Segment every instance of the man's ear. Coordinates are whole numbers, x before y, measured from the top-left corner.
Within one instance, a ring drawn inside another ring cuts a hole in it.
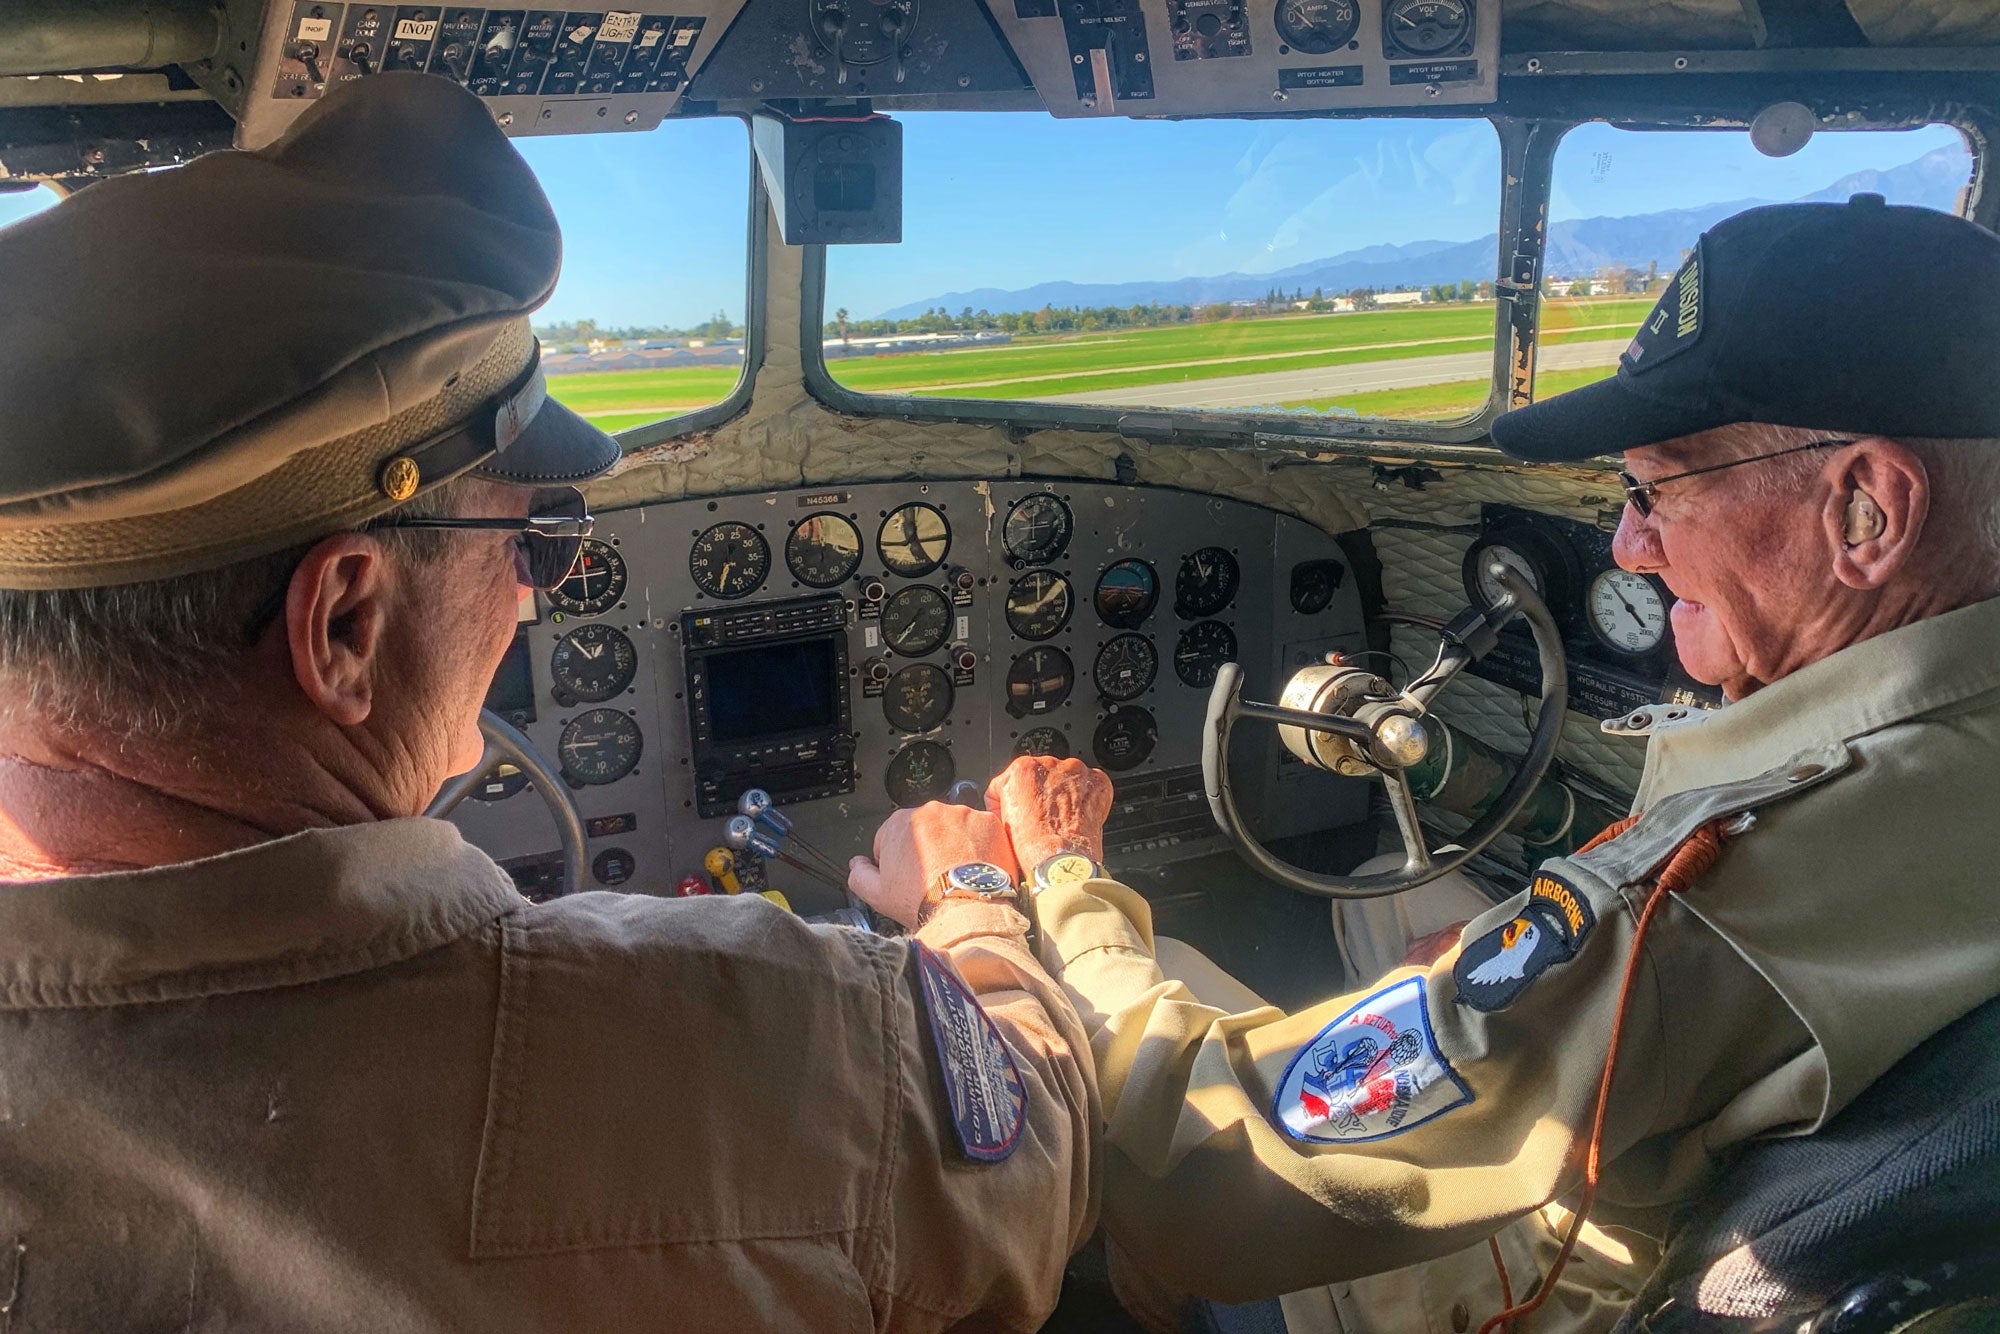
[[[1882,437],[1868,437],[1839,452],[1827,465],[1828,493],[1824,504],[1823,523],[1834,575],[1844,584],[1859,591],[1880,588],[1908,561],[1923,533],[1931,500],[1930,479],[1921,461],[1902,444]]]
[[[359,725],[368,718],[381,664],[381,652],[391,583],[386,555],[378,541],[366,534],[346,533],[324,539],[309,551],[292,577],[287,594],[285,619],[294,677],[304,694],[328,719],[345,728]]]

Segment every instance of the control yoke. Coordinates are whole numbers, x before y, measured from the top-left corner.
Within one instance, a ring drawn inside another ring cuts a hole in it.
[[[1332,898],[1368,899],[1411,890],[1462,866],[1506,830],[1532,796],[1554,758],[1567,706],[1567,670],[1558,627],[1534,588],[1512,567],[1491,559],[1486,571],[1505,593],[1490,609],[1468,608],[1443,628],[1437,660],[1403,690],[1337,656],[1296,672],[1276,706],[1242,699],[1242,667],[1234,662],[1221,666],[1211,693],[1203,737],[1205,790],[1216,822],[1249,864],[1272,880],[1296,889]],[[1425,843],[1406,770],[1423,760],[1431,743],[1422,720],[1434,699],[1463,669],[1495,648],[1501,627],[1517,615],[1525,619],[1539,651],[1542,707],[1525,759],[1496,804],[1457,839],[1461,846],[1441,859],[1433,858]],[[1347,776],[1382,778],[1407,856],[1399,869],[1366,876],[1332,876],[1310,872],[1277,858],[1250,833],[1236,806],[1227,766],[1231,731],[1240,718],[1275,724],[1286,749],[1306,764]]]

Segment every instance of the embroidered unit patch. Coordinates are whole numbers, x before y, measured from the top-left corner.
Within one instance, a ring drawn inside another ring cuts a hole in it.
[[[943,1077],[948,1106],[963,1153],[976,1162],[999,1162],[1014,1153],[1025,1116],[1028,1093],[1015,1062],[991,1019],[940,955],[913,940],[910,946],[917,962],[925,1009]]]
[[[1635,375],[1647,371],[1692,348],[1700,336],[1702,320],[1703,255],[1699,240],[1622,355],[1621,360],[1626,373]]]
[[[1271,1119],[1291,1138],[1311,1143],[1357,1143],[1387,1138],[1408,1131],[1474,1098],[1437,1048],[1427,1011],[1424,978],[1414,977],[1372,994],[1331,1023],[1295,1055],[1280,1080]]]
[[[1465,946],[1453,968],[1457,1003],[1489,1013],[1512,1003],[1534,978],[1549,967],[1572,958],[1596,922],[1587,897],[1561,878],[1542,871],[1536,875],[1520,914]]]

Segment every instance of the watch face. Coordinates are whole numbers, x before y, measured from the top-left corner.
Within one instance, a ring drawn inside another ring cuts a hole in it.
[[[1009,892],[1014,887],[1010,876],[1000,867],[987,863],[968,863],[955,868],[949,873],[947,878],[952,888],[987,895]]]
[[[1077,884],[1097,877],[1100,873],[1095,863],[1083,853],[1070,852],[1056,854],[1043,862],[1037,869],[1036,879],[1044,887]]]

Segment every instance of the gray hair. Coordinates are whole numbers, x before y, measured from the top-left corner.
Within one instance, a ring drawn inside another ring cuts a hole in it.
[[[0,679],[8,696],[6,707],[69,728],[90,727],[151,736],[183,730],[202,714],[215,685],[233,682],[252,646],[247,632],[254,617],[281,592],[316,541],[216,569],[157,581],[70,590],[0,590]],[[433,563],[449,551],[447,532],[390,528],[376,534],[390,553],[420,563]],[[457,516],[462,490],[455,481],[425,493],[395,512],[414,517]]]
[[[1982,593],[2000,591],[2000,440],[1980,438],[1900,438],[1896,441],[1918,458],[1930,480],[1931,506],[1921,547],[1928,569],[1953,569],[1985,583]],[[1708,434],[1740,457],[1767,454],[1828,436],[1827,431],[1746,422]],[[1823,466],[1824,457],[1807,450],[1746,470],[1745,484],[1768,496],[1798,489]]]

